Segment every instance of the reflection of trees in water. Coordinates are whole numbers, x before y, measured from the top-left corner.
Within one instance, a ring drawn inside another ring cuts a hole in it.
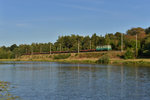
[[[11,83],[0,81],[0,100],[19,100],[21,99],[17,96],[13,96],[9,91],[11,89],[10,84]]]

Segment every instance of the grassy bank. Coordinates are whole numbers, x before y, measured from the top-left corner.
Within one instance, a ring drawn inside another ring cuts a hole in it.
[[[81,59],[83,60],[79,59],[70,59],[72,60],[68,59],[64,59],[54,60],[50,60],[46,59],[48,60],[44,59],[45,60],[41,59],[30,59],[26,60],[20,59],[0,59],[0,61],[33,61],[48,62],[58,62],[69,63],[73,63],[88,64],[100,64],[96,62],[98,61],[94,59],[95,60],[91,59]],[[150,59],[133,59],[135,60],[131,59],[126,60],[122,59],[110,59],[110,61],[109,65],[139,65],[146,66],[150,66]]]
[[[70,63],[74,63],[89,64],[98,64],[96,59],[59,59],[55,60],[49,59],[0,59],[0,61],[33,61],[48,62],[57,62]],[[110,61],[109,65],[141,65],[150,66],[150,59],[130,59],[126,60],[122,59],[110,59]]]
[[[110,58],[114,58],[119,59],[121,55],[122,56],[123,54],[119,51],[120,52],[116,51],[105,51],[101,52],[95,52],[81,53],[77,54],[79,53],[62,54],[55,54],[49,55],[51,54],[43,55],[26,55],[22,56],[19,58],[18,58],[19,60],[32,61],[44,61],[59,62],[74,63],[85,63],[92,64],[96,64],[97,60],[105,55],[109,56]]]
[[[121,60],[112,59],[111,62],[111,64],[116,65],[137,65],[141,66],[139,65],[146,66],[150,66],[150,59],[127,59],[129,60],[119,59]]]
[[[136,65],[134,64],[143,65],[150,65],[150,59],[130,59],[126,60],[121,58],[121,57],[124,53],[117,51],[111,51],[107,52],[95,52],[85,53],[81,53],[77,54],[79,53],[65,54],[56,54],[48,55],[50,54],[44,55],[24,55],[19,58],[15,59],[0,59],[0,61],[41,61],[52,62],[56,62],[73,63],[77,63],[94,64],[98,64],[98,62],[97,61],[105,55],[106,55],[110,58],[109,60],[109,64],[114,65]]]

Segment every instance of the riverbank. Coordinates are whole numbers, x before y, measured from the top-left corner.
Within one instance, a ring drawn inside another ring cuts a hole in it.
[[[66,59],[56,60],[52,60],[48,59],[50,60],[46,59],[48,60],[44,59],[27,59],[29,60],[25,59],[27,60],[19,59],[0,59],[1,62],[6,61],[33,61],[48,62],[58,62],[69,63],[73,63],[77,64],[75,63],[86,64],[98,64],[96,59]],[[141,65],[150,66],[150,59],[130,59],[126,60],[122,59],[110,59],[110,63],[107,65]]]
[[[45,60],[41,59],[32,59],[28,60],[16,59],[0,59],[0,61],[3,61],[1,62],[6,61],[33,61],[48,62],[56,62],[69,63],[78,64],[76,63],[85,64],[99,64],[96,59],[81,59],[83,60],[79,59],[70,59],[72,60],[68,59],[54,60],[50,60],[46,59],[48,60],[44,59]],[[146,66],[150,66],[150,59],[130,59],[126,60],[122,59],[110,59],[110,63],[107,65],[125,65],[134,66],[136,65],[141,66],[139,65]]]
[[[50,54],[52,55],[48,54],[32,55],[24,55],[16,59],[11,60],[13,59],[10,60],[12,61],[41,61],[56,62],[74,63],[81,63],[96,64],[97,60],[103,56],[106,55],[110,57],[108,58],[119,59],[120,59],[120,55],[121,56],[125,53],[123,53],[119,51],[103,51],[99,52],[90,52],[86,53],[88,52],[84,53],[86,52],[80,53],[71,53],[67,54],[69,53],[59,54]],[[4,61],[3,59],[2,61]]]
[[[0,59],[0,61],[38,61],[51,62],[55,62],[72,63],[76,63],[93,64],[98,64],[98,58],[99,60],[102,56],[106,55],[110,58],[109,60],[109,64],[112,65],[136,65],[134,64],[143,65],[150,65],[150,59],[130,59],[124,60],[126,59],[121,58],[124,54],[124,52],[116,51],[106,51],[102,52],[93,52],[85,53],[81,53],[77,54],[79,53],[63,54],[55,54],[49,55],[51,54],[37,55],[24,55],[16,59]]]

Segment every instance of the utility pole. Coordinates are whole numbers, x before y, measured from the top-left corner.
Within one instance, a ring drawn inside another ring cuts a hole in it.
[[[42,53],[42,47],[40,45],[40,53]]]
[[[90,50],[91,48],[91,38],[90,40]]]
[[[136,35],[136,58],[137,56],[137,33]]]
[[[78,41],[78,54],[79,52],[79,39]]]
[[[31,45],[31,55],[33,55],[33,47]]]
[[[123,52],[123,32],[121,35],[121,52]]]
[[[50,56],[51,54],[51,42],[50,44]]]
[[[61,43],[60,45],[60,53],[61,51]]]

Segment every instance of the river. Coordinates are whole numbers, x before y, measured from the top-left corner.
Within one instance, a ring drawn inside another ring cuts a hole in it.
[[[119,66],[103,65],[81,64],[72,64],[52,62],[23,62],[19,61],[21,62],[1,62],[0,67],[0,79],[1,81],[10,82],[11,86],[16,88],[13,88],[8,91],[13,95],[18,96],[23,100],[150,100],[150,67],[136,66]]]

